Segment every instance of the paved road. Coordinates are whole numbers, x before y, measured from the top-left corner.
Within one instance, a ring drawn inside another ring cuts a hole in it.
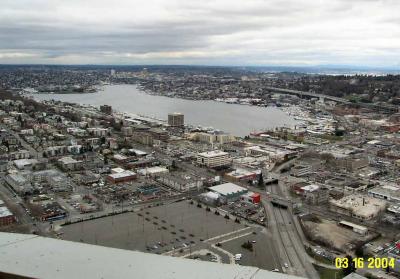
[[[294,223],[294,219],[292,215],[289,211],[271,206],[270,199],[263,192],[262,199],[269,218],[269,227],[273,235],[274,242],[278,244],[279,257],[283,267],[285,263],[289,266],[283,269],[289,274],[310,278],[319,278],[318,274],[314,268],[306,252],[300,235],[297,230],[297,228]],[[267,190],[273,195],[277,197],[282,196],[287,199],[287,193],[283,194],[283,186],[281,183],[277,186],[269,186]]]

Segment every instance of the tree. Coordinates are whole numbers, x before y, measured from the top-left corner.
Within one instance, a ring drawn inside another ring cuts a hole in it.
[[[263,188],[264,188],[264,184],[262,171],[259,176],[258,183],[258,187]]]
[[[176,161],[174,160],[172,160],[171,166],[171,170],[176,170],[178,168],[177,165]]]
[[[354,266],[353,258],[349,255],[348,255],[344,258],[347,258],[348,262],[348,266],[347,268],[343,268],[342,271],[343,271],[343,275],[346,276],[356,271],[355,264]]]

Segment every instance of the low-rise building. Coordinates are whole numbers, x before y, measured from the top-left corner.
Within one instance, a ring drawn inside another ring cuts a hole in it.
[[[81,169],[83,165],[83,161],[79,161],[74,159],[70,157],[62,157],[57,162],[58,164],[63,170],[68,171],[73,171]]]
[[[329,200],[329,189],[322,187],[318,185],[314,185],[319,187],[308,187],[313,185],[303,186],[304,189],[303,196],[306,203],[314,205],[319,205],[327,203]]]
[[[198,153],[197,156],[197,163],[202,166],[206,166],[210,168],[214,168],[228,166],[231,164],[231,159],[228,153],[218,150],[215,150],[206,152]]]
[[[379,186],[368,190],[368,195],[377,198],[389,201],[396,202],[400,202],[400,187],[392,185],[386,185],[382,186]]]
[[[5,178],[5,180],[10,187],[12,187],[15,192],[22,196],[30,194],[32,194],[34,189],[33,189],[32,185],[29,180],[19,173],[14,173],[7,175]]]
[[[370,220],[374,219],[380,215],[384,211],[386,207],[386,202],[378,199],[360,195],[352,194],[353,195],[346,196],[341,199],[337,200],[330,199],[330,211],[349,216],[361,220]]]
[[[226,179],[227,180],[232,182],[247,181],[252,181],[256,179],[257,177],[257,173],[253,171],[249,171],[244,169],[237,168],[237,169],[224,175]]]
[[[203,185],[203,181],[195,177],[189,176],[183,173],[184,174],[177,174],[169,173],[171,174],[166,174],[158,176],[156,179],[158,181],[165,185],[166,185],[179,191],[187,191],[195,189],[199,190]]]
[[[138,170],[138,173],[145,176],[156,176],[167,173],[170,171],[165,167],[155,166],[154,167],[150,167],[141,169]]]
[[[363,226],[358,225],[347,221],[340,221],[339,224],[341,226],[352,229],[355,232],[359,234],[364,236],[365,235],[368,233],[368,228]]]
[[[258,193],[250,192],[246,192],[248,193],[243,194],[240,199],[243,201],[248,202],[254,204],[259,204],[261,201],[261,195]]]
[[[233,183],[225,183],[215,186],[209,187],[208,189],[213,192],[219,195],[221,201],[226,202],[235,201],[240,199],[242,195],[248,193],[248,189],[245,188],[237,185]]]
[[[299,177],[311,174],[312,169],[310,165],[307,165],[302,164],[298,165],[295,165],[295,166],[291,168],[291,175],[296,176],[294,177]]]
[[[221,133],[208,133],[202,132],[200,133],[195,133],[191,135],[191,138],[196,141],[202,142],[210,144],[225,144],[234,142],[236,139],[233,135]]]
[[[108,131],[108,129],[104,128],[94,127],[92,128],[88,128],[87,130],[89,134],[94,136],[97,137],[103,137],[107,135]]]
[[[4,205],[3,201],[0,200],[0,227],[10,225],[16,222],[16,218],[15,217],[9,209]]]
[[[127,170],[122,171],[124,172],[113,173],[107,176],[106,178],[109,182],[114,184],[119,183],[123,183],[132,181],[136,179],[137,178],[137,174],[135,172]]]

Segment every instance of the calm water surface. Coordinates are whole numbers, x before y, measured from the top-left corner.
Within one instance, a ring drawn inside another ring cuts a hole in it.
[[[223,103],[214,101],[202,101],[188,100],[151,95],[145,93],[134,85],[109,85],[103,87],[102,90],[96,93],[80,94],[37,94],[33,97],[40,100],[49,100],[51,99],[76,103],[93,105],[98,106],[105,104],[111,105],[115,109],[122,112],[134,113],[158,118],[166,120],[169,112],[182,112],[185,116],[185,123],[195,125],[200,125],[222,130],[233,134],[237,136],[243,136],[247,135],[251,132],[277,127],[286,126],[291,127],[297,122],[291,117],[277,108],[269,107],[265,108],[261,107]]]

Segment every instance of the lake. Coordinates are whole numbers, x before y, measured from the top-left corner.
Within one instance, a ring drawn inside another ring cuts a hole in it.
[[[254,131],[258,131],[282,126],[291,127],[297,123],[293,118],[277,108],[273,107],[260,107],[247,105],[231,104],[220,102],[204,100],[188,100],[148,94],[144,92],[135,85],[106,85],[98,93],[76,94],[35,94],[34,98],[40,100],[49,100],[51,99],[82,104],[88,104],[98,106],[106,104],[121,112],[133,113],[167,120],[168,113],[175,112],[183,113],[185,117],[185,123],[197,126],[210,127],[231,133],[236,136],[245,136]]]

